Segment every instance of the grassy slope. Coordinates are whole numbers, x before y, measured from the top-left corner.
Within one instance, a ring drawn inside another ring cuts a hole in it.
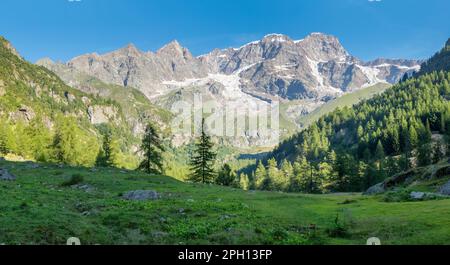
[[[323,105],[309,114],[300,118],[299,124],[300,124],[302,128],[306,128],[314,122],[318,120],[323,116],[332,112],[338,108],[349,107],[360,102],[360,101],[371,98],[375,95],[381,93],[391,86],[390,84],[380,83],[373,86],[359,90],[355,92],[347,94],[343,96],[329,102]]]
[[[113,169],[99,169],[98,173],[81,168],[63,168],[41,165],[40,169],[33,169],[27,164],[0,162],[0,167],[7,168],[19,178],[14,182],[0,182],[0,244],[64,244],[68,237],[77,236],[86,244],[364,244],[368,237],[377,236],[386,244],[447,244],[450,240],[450,200],[392,203],[382,202],[380,197],[365,197],[354,194],[328,195],[308,195],[262,192],[246,192],[222,187],[186,184],[164,176],[150,176],[135,172],[125,172]],[[139,189],[153,189],[163,194],[163,200],[142,202],[123,201],[120,197],[121,193]],[[64,188],[59,185],[73,173],[81,173],[85,178],[84,183],[96,188],[91,193],[74,188]],[[349,230],[349,236],[330,237],[325,229],[332,228],[337,214]],[[306,228],[315,223],[319,229],[314,233]]]

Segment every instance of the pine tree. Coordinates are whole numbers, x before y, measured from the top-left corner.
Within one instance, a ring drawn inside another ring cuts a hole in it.
[[[285,159],[282,163],[281,166],[281,174],[279,183],[281,190],[286,191],[288,191],[290,183],[290,180],[294,174],[294,169],[291,163]]]
[[[154,125],[149,123],[146,128],[144,136],[141,145],[140,149],[143,154],[143,159],[139,166],[139,169],[149,174],[161,174],[163,171],[163,161],[162,154],[165,150],[160,137],[157,130]]]
[[[314,177],[314,172],[311,172],[312,166],[304,156],[298,158],[296,163],[294,165],[294,177],[295,178],[291,179],[291,183],[290,185],[292,191],[301,192],[311,192],[315,183],[314,184],[314,179],[311,179],[311,176]],[[313,173],[313,175],[310,174]]]
[[[41,118],[36,116],[29,124],[25,131],[27,136],[30,140],[31,144],[28,148],[30,148],[30,153],[35,160],[43,162],[51,160],[51,149],[50,149],[52,141],[52,136],[48,128],[46,128]]]
[[[109,131],[107,132],[106,132],[103,138],[103,143],[101,152],[97,161],[97,165],[101,166],[114,167],[120,168],[122,165],[123,156],[121,151],[120,144],[117,138],[113,136],[111,132]]]
[[[242,174],[241,173],[240,178],[239,184],[242,189],[247,191],[248,189],[249,191],[250,183],[248,175],[244,174]]]
[[[322,162],[319,164],[318,177],[319,181],[320,179],[320,184],[319,186],[320,192],[325,193],[331,192],[332,190],[332,186],[333,182],[332,181],[334,174],[332,165],[327,162]]]
[[[190,174],[189,179],[194,182],[213,183],[216,175],[214,171],[214,164],[216,157],[216,153],[212,152],[213,145],[211,141],[211,137],[206,133],[205,122],[205,118],[202,121],[201,135],[199,140],[195,145],[194,154],[192,154],[190,164],[192,173]]]
[[[258,189],[262,190],[267,188],[268,179],[268,175],[266,169],[261,161],[259,161],[259,162],[254,175],[255,175],[255,188]]]
[[[419,145],[417,157],[419,167],[420,166],[426,166],[431,164],[432,162],[432,144],[431,139],[432,133],[431,133],[429,121],[427,119],[426,125],[422,131],[419,141]]]
[[[375,154],[374,156],[375,160],[380,161],[384,159],[385,155],[384,149],[382,144],[379,140],[376,148]]]
[[[236,179],[237,177],[236,173],[231,167],[229,164],[224,164],[224,165],[220,171],[216,180],[216,184],[224,186],[232,186],[236,183]]]
[[[418,142],[418,135],[416,130],[414,126],[410,126],[409,130],[408,141],[410,142],[408,142],[410,149],[410,151],[414,149],[417,146]]]
[[[424,130],[422,133],[421,141],[422,140],[424,142],[431,142],[432,137],[432,133],[430,123],[428,119],[427,118]]]
[[[109,145],[109,153],[107,157],[106,158],[106,162],[108,166],[120,168],[122,163],[122,155],[119,141],[114,137],[113,136],[110,140]]]
[[[273,158],[268,161],[267,172],[269,183],[265,183],[268,187],[265,189],[274,190],[281,190],[282,182],[283,184],[282,177],[283,177],[277,166],[277,161]]]
[[[53,143],[54,156],[56,161],[73,166],[93,166],[97,158],[100,149],[96,138],[88,135],[79,128],[75,119],[73,118],[59,117],[56,127],[56,131],[54,136]]]
[[[103,144],[99,160],[97,163],[99,166],[109,166],[107,160],[108,162],[111,152],[111,147],[110,149],[111,143],[111,132],[108,131],[104,136],[103,140]]]
[[[364,135],[364,130],[362,126],[360,125],[359,124],[357,131],[357,140],[360,141],[363,139]]]
[[[418,149],[418,153],[417,158],[419,167],[420,166],[426,166],[431,164],[432,162],[432,151],[431,144],[429,143],[423,143]]]

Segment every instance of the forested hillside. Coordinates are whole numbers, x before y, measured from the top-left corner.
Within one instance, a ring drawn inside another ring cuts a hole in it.
[[[33,65],[22,59],[7,40],[0,38],[0,154],[14,156],[18,159],[28,159],[40,161],[64,163],[70,165],[92,166],[99,163],[105,163],[110,159],[103,154],[104,146],[113,150],[115,159],[107,163],[120,167],[133,167],[137,162],[133,155],[128,151],[135,142],[122,110],[122,106],[113,100],[105,99],[78,91],[66,85],[53,73],[43,67]]]
[[[420,75],[433,72],[434,71],[450,71],[450,39],[448,39],[444,48],[439,52],[435,54],[432,58],[421,65],[421,69],[418,75]]]
[[[419,167],[438,162],[447,155],[444,142],[448,137],[450,126],[450,72],[444,71],[449,62],[444,51],[448,50],[448,46],[425,64],[436,70],[430,73],[425,69],[418,75],[394,86],[382,94],[358,104],[351,108],[346,107],[335,111],[321,118],[307,129],[279,145],[265,160],[261,161],[252,175],[254,187],[258,189],[311,192],[313,193],[337,191],[362,191],[391,176],[414,167]]]

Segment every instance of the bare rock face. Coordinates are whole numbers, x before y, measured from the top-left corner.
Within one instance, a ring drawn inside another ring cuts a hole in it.
[[[117,115],[117,111],[113,108],[108,106],[102,107],[104,106],[91,106],[87,108],[87,113],[89,117],[91,124],[95,124],[93,125],[107,123],[114,119]]]
[[[29,122],[35,118],[36,116],[36,115],[33,109],[27,106],[23,105],[22,105],[14,112],[9,115],[12,120],[18,121],[20,120],[25,122]]]

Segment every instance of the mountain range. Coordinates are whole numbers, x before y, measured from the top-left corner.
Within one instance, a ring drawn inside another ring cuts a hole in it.
[[[377,59],[366,63],[351,55],[342,45],[336,37],[320,33],[313,33],[301,40],[293,40],[285,35],[271,33],[260,40],[248,43],[238,48],[216,49],[207,54],[196,57],[177,41],[173,41],[155,52],[143,52],[131,43],[123,48],[101,55],[96,53],[81,55],[66,62],[55,62],[48,58],[40,60],[36,63],[54,72],[69,85],[88,93],[99,94],[103,89],[92,86],[92,78],[106,84],[138,89],[154,104],[169,111],[173,103],[181,100],[192,102],[194,93],[202,93],[204,100],[213,100],[223,106],[233,106],[238,113],[249,113],[248,116],[257,115],[257,106],[276,100],[287,107],[282,108],[281,134],[286,137],[301,128],[300,119],[332,99],[381,83],[390,84],[396,83],[406,74],[410,75],[419,70],[421,61],[396,59]],[[228,139],[228,143],[236,147],[243,147],[267,145],[268,139],[247,131],[245,137]],[[173,143],[178,146],[188,143],[191,137],[173,133]]]
[[[207,54],[196,57],[186,48],[176,41],[171,42],[155,52],[143,52],[131,44],[121,49],[102,55],[95,53],[78,56],[65,63],[55,63],[48,59],[41,60],[37,63],[54,70],[55,65],[62,64],[72,71],[82,72],[97,78],[106,83],[137,88],[148,97],[157,101],[157,98],[179,88],[202,83],[210,88],[218,88],[219,91],[237,89],[229,86],[237,85],[239,89],[245,93],[261,97],[277,97],[290,100],[301,99],[311,99],[322,100],[383,82],[392,84],[398,82],[403,75],[420,69],[420,60],[401,60],[379,59],[369,62],[364,62],[349,54],[336,37],[320,33],[312,33],[302,40],[292,40],[287,35],[271,34],[258,41],[249,43],[239,48],[231,48],[222,50],[216,49]],[[237,82],[227,82],[233,76]],[[74,81],[66,77],[66,81]]]

